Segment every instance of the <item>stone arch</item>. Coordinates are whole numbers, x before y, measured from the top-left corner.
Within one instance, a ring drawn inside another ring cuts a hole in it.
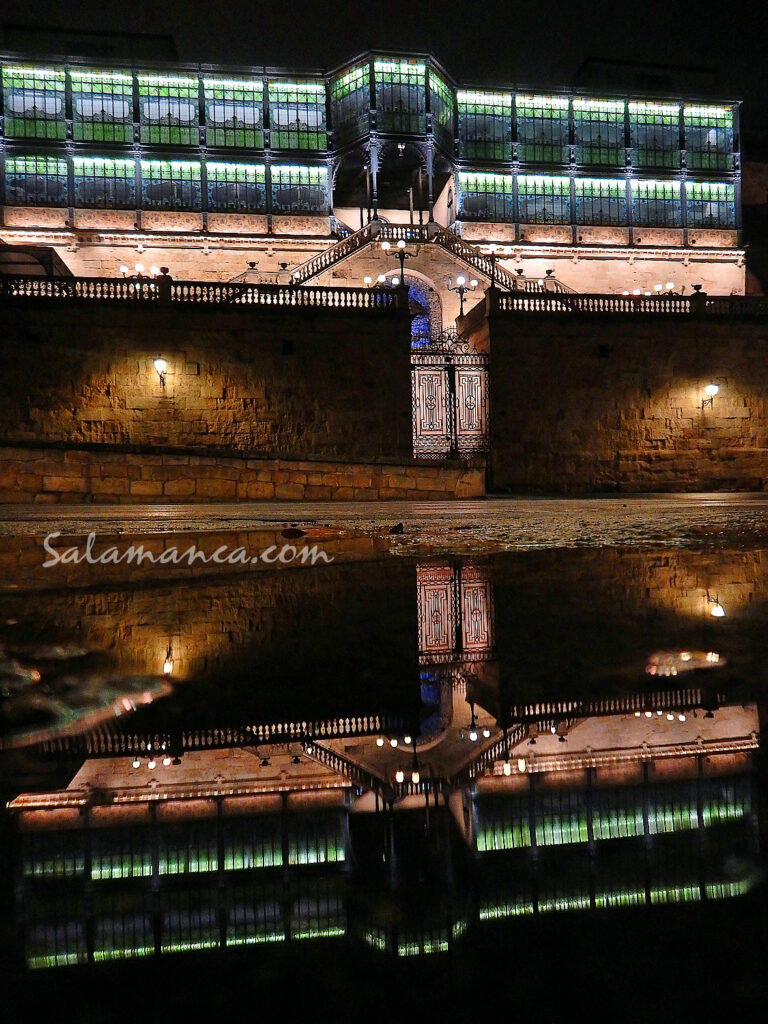
[[[422,347],[438,337],[443,328],[442,302],[433,282],[429,278],[417,271],[408,269],[405,273],[405,283],[408,287],[409,301],[412,317],[412,346]],[[398,269],[387,273],[387,279],[400,276]]]

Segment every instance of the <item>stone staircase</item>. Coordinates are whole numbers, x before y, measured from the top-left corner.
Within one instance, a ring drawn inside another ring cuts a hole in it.
[[[332,269],[375,242],[385,242],[396,245],[402,239],[408,244],[435,244],[460,261],[469,269],[504,289],[509,290],[573,292],[574,290],[551,276],[547,277],[541,286],[535,279],[527,279],[511,273],[494,261],[491,255],[483,253],[479,247],[465,241],[448,229],[434,223],[423,225],[386,224],[378,220],[373,220],[362,228],[345,236],[328,249],[297,266],[291,273],[291,284],[301,285]]]

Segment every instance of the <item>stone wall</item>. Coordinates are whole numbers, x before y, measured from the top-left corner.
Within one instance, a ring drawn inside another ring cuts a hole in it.
[[[70,449],[31,447],[0,447],[0,502],[85,503],[163,503],[266,499],[289,500],[373,500],[404,499],[437,500],[477,497],[485,492],[485,462],[418,464],[410,460],[400,464],[381,462],[358,463],[337,461],[261,459],[234,456],[112,451],[105,449]]]
[[[353,462],[410,460],[412,454],[409,325],[407,317],[384,312],[271,308],[223,310],[195,307],[25,299],[5,301],[0,312],[4,327],[0,358],[4,394],[0,412],[0,444],[108,445],[259,457]],[[152,362],[160,353],[168,364],[164,387]]]
[[[768,490],[768,339],[764,320],[708,316],[515,314],[503,313],[493,316],[490,325],[490,368],[492,439],[491,479],[494,490],[525,492]],[[706,384],[720,385],[712,407],[701,408]]]

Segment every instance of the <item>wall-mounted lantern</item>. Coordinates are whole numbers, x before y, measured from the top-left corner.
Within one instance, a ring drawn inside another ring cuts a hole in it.
[[[169,643],[166,653],[165,659],[163,665],[163,674],[167,676],[172,674],[174,666],[174,662],[172,654],[172,648]]]
[[[708,384],[704,389],[706,397],[702,399],[701,409],[703,409],[708,406],[713,408],[714,397],[719,393],[719,386],[715,384]]]
[[[159,355],[154,361],[154,365],[159,377],[161,387],[165,388],[165,380],[167,368],[167,361]]]

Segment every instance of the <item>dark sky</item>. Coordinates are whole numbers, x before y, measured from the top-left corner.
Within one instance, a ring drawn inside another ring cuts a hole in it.
[[[68,21],[90,29],[173,34],[181,60],[328,68],[369,47],[430,51],[459,79],[473,83],[514,82],[553,87],[566,84],[586,57],[718,68],[724,94],[745,98],[744,125],[756,131],[768,127],[768,3],[764,0],[708,2],[640,0],[634,3],[575,0],[550,0],[546,4],[529,0],[441,2],[360,0],[355,4],[340,0],[283,0],[279,3],[210,0],[204,4],[174,0],[12,0],[0,0],[0,22],[57,26]]]

